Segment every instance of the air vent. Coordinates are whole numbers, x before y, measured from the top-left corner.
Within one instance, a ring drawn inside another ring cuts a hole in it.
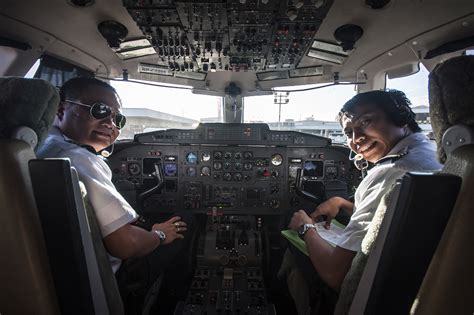
[[[72,5],[75,6],[80,7],[84,7],[91,6],[96,1],[92,0],[68,0],[67,2]]]
[[[366,0],[365,3],[371,8],[376,10],[385,8],[391,1],[392,0]]]

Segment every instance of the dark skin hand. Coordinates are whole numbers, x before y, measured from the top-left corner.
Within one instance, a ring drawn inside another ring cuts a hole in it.
[[[351,216],[353,212],[354,205],[353,203],[341,197],[332,197],[324,202],[317,206],[315,211],[309,215],[315,221],[322,216],[326,216],[326,221],[324,227],[329,230],[331,221],[336,217],[340,209],[346,210]]]
[[[148,231],[130,224],[127,224],[105,237],[104,240],[105,245],[110,254],[121,259],[126,259],[134,257],[140,257],[148,254],[159,246],[168,244],[179,238],[183,240],[184,236],[180,233],[187,230],[186,223],[180,220],[181,218],[176,216],[160,224],[153,224],[152,231]],[[164,232],[166,236],[164,243],[160,245],[160,239],[154,230],[160,230]]]
[[[305,235],[304,238],[311,262],[318,273],[326,284],[335,290],[339,290],[344,278],[350,267],[356,252],[344,249],[338,246],[334,247],[320,237],[318,233],[314,229],[310,229]],[[304,210],[300,210],[294,213],[290,223],[289,228],[297,232],[300,226],[307,223],[314,224],[313,220]]]

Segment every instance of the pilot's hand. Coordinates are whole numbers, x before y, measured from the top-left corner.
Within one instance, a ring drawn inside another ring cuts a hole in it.
[[[314,224],[314,223],[313,219],[309,216],[307,214],[304,210],[300,210],[294,213],[289,225],[289,228],[297,232],[301,225],[308,223],[310,224]]]
[[[169,244],[175,240],[179,238],[183,239],[185,237],[180,233],[187,231],[187,225],[185,222],[181,221],[181,217],[176,216],[162,223],[158,223],[153,225],[152,230],[160,230],[164,232],[166,236],[166,238],[163,244]]]
[[[317,206],[315,211],[310,214],[314,221],[318,222],[318,218],[322,216],[326,216],[326,221],[324,227],[329,230],[331,222],[338,214],[342,204],[345,199],[338,197],[333,197],[323,202]]]

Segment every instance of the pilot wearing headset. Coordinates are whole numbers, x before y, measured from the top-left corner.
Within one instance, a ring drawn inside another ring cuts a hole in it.
[[[68,81],[60,88],[60,103],[53,125],[44,144],[38,151],[38,158],[57,157],[70,158],[72,166],[76,168],[80,179],[86,186],[89,201],[94,209],[106,249],[120,288],[126,287],[129,282],[138,283],[148,286],[167,268],[180,249],[188,227],[184,219],[176,215],[165,222],[154,224],[150,232],[132,224],[139,218],[135,211],[116,189],[111,181],[112,172],[103,159],[110,154],[104,150],[115,142],[126,122],[126,118],[120,111],[120,99],[115,89],[108,84],[95,78],[79,77]],[[127,264],[123,264],[121,260],[127,260]]]
[[[395,90],[373,91],[358,94],[344,104],[338,116],[339,121],[347,138],[347,143],[351,150],[351,158],[363,173],[372,165],[356,191],[354,202],[338,197],[333,197],[317,206],[314,212],[308,215],[303,209],[294,213],[289,225],[290,229],[297,231],[306,244],[310,260],[304,258],[290,246],[291,253],[287,252],[283,266],[296,257],[298,268],[291,271],[300,279],[308,279],[307,283],[309,290],[323,292],[325,301],[314,302],[307,296],[306,300],[312,305],[312,312],[331,313],[337,298],[337,293],[346,275],[368,229],[376,209],[384,194],[388,192],[398,179],[409,171],[430,171],[439,170],[441,166],[436,159],[436,147],[421,131],[415,119],[415,115],[408,105],[412,105],[403,92]],[[326,216],[325,228],[329,230],[331,221],[337,216],[341,208],[351,216],[349,222],[338,239],[335,247],[326,242],[319,234],[314,223],[320,216]],[[302,302],[298,302],[299,294],[294,295],[299,313],[306,312],[305,307],[301,307]],[[290,292],[295,290],[290,287]]]

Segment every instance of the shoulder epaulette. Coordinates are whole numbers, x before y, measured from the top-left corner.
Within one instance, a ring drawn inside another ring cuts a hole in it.
[[[406,148],[405,150],[397,154],[388,155],[375,162],[375,165],[379,165],[387,162],[392,163],[404,156],[408,154],[408,150]]]

